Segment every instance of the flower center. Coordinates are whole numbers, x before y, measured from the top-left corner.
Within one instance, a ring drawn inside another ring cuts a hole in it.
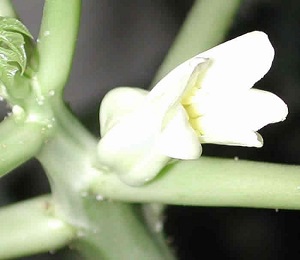
[[[191,126],[200,137],[203,133],[201,126],[201,118],[206,112],[206,108],[209,107],[210,99],[210,95],[205,91],[201,89],[202,80],[205,75],[207,70],[213,62],[208,59],[201,58],[201,62],[196,66],[189,79],[187,85],[186,90],[182,98],[181,103],[185,110],[188,116]]]
[[[190,102],[192,103],[188,104],[182,104],[188,116],[188,119],[191,126],[195,131],[197,134],[198,135],[203,135],[202,129],[201,126],[201,118],[203,115],[203,113],[201,109],[199,109],[199,107],[197,103]],[[201,104],[200,102],[199,104]],[[191,98],[192,100],[192,97]]]

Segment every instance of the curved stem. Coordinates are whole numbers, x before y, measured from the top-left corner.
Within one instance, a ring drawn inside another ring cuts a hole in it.
[[[81,5],[81,0],[64,1],[60,0],[46,0],[45,3],[42,23],[37,46],[37,51],[34,56],[38,56],[39,63],[37,75],[38,82],[42,87],[42,91],[46,94],[53,90],[61,92],[68,78],[72,63],[73,56],[75,48],[79,26]]]
[[[18,257],[40,253],[59,249],[68,244],[76,235],[75,231],[72,227],[61,220],[55,217],[54,207],[51,198],[48,196],[41,197],[1,208],[0,211],[0,259],[14,259]]]
[[[98,176],[98,181],[94,182],[91,188],[91,192],[96,195],[100,195],[115,200],[119,200],[135,202],[155,202],[180,205],[218,206],[252,207],[267,208],[290,209],[300,209],[300,166],[294,166],[238,160],[228,159],[208,158],[202,157],[196,161],[181,161],[167,166],[155,180],[145,186],[139,187],[130,187],[124,184],[112,175],[108,175]]]
[[[10,116],[3,121],[0,125],[0,177],[10,171],[14,169],[26,161],[35,156],[40,149],[44,141],[46,136],[44,135],[43,128],[40,124],[31,122],[25,123],[18,122],[14,117],[15,116]]]
[[[182,27],[159,70],[156,75],[152,83],[152,86],[165,75],[179,64],[201,52],[210,48],[216,45],[222,41],[231,25],[240,4],[241,0],[226,0],[226,2],[218,0],[196,0]]]

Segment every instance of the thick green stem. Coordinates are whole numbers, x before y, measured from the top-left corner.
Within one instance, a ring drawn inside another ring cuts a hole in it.
[[[51,198],[48,196],[44,196],[39,198],[34,199],[1,208],[0,213],[0,259],[14,259],[18,257],[40,253],[58,249],[69,243],[76,235],[75,231],[72,227],[61,220],[55,217],[54,207]]]
[[[44,10],[42,23],[37,46],[37,51],[34,55],[38,57],[39,63],[37,75],[38,81],[42,87],[42,91],[46,94],[50,91],[61,91],[65,85],[68,78],[72,63],[77,37],[79,25],[81,5],[81,0],[64,1],[60,0],[46,0]]]
[[[172,46],[169,51],[167,56],[156,75],[153,81],[153,85],[175,67],[184,61],[196,55],[197,54],[214,46],[221,42],[224,38],[232,22],[240,4],[241,0],[228,0],[224,1],[216,0],[196,0],[191,10]]]
[[[0,3],[0,16],[16,17],[17,16],[15,12],[14,8],[10,0],[1,0]]]
[[[141,187],[130,187],[124,184],[112,175],[108,175],[98,176],[98,181],[94,181],[91,190],[93,194],[102,196],[109,199],[136,202],[155,202],[179,205],[216,206],[251,207],[267,208],[290,209],[300,209],[300,167],[285,165],[229,159],[207,158],[203,157],[196,161],[181,161],[168,166],[162,171],[158,178],[146,185]]]
[[[42,146],[46,136],[44,134],[42,125],[37,123],[31,122],[25,123],[21,120],[23,122],[19,122],[14,116],[10,116],[0,123],[0,177],[10,171],[14,169],[31,158],[35,156]]]

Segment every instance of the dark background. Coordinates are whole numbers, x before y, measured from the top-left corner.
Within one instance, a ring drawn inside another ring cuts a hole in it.
[[[73,70],[66,91],[66,100],[89,129],[99,136],[98,115],[99,103],[107,91],[116,86],[125,85],[147,88],[154,74],[171,44],[193,1],[165,0],[85,0],[83,4],[82,21]],[[211,259],[217,257],[224,259],[300,259],[300,211],[230,208],[184,207],[172,206],[167,209],[165,229],[171,242],[181,260]],[[232,158],[237,156],[241,159],[296,164],[300,163],[299,150],[300,140],[298,120],[300,116],[300,72],[300,2],[296,0],[279,1],[275,0],[244,0],[241,6],[234,23],[227,36],[230,39],[253,30],[262,30],[268,34],[276,52],[275,58],[271,71],[255,87],[274,92],[282,98],[289,105],[289,116],[285,122],[264,128],[259,132],[264,136],[265,144],[263,148],[245,148],[210,145],[204,145],[204,155]],[[34,159],[0,180],[0,204],[3,205],[35,196],[49,191],[48,183],[39,164]],[[18,12],[32,32],[36,36],[38,32],[42,10],[43,1],[31,0],[15,0]],[[53,253],[21,259],[66,259],[63,252]],[[219,0],[223,5],[226,1]]]

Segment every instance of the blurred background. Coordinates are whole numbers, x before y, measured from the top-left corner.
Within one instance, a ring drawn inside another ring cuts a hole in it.
[[[190,0],[181,1],[177,0],[90,0],[83,2],[82,19],[74,65],[65,95],[66,100],[82,121],[95,135],[99,136],[98,111],[100,102],[107,91],[117,86],[123,85],[147,88],[164,57],[194,1]],[[181,260],[211,259],[215,257],[223,259],[300,259],[300,212],[296,211],[264,209],[192,207],[169,206],[166,212],[165,230],[169,241]],[[265,143],[264,148],[243,148],[212,145],[204,145],[204,155],[292,164],[300,164],[300,140],[298,120],[300,116],[300,40],[300,2],[296,0],[243,0],[235,20],[227,36],[230,39],[253,30],[262,30],[268,34],[276,52],[275,59],[270,72],[257,84],[256,88],[272,91],[282,98],[289,106],[289,115],[286,121],[261,130]],[[0,180],[0,206],[49,192],[49,186],[40,165],[36,161],[32,160]],[[33,34],[37,37],[42,13],[43,1],[31,0],[14,0],[16,8],[20,16]],[[66,259],[66,250],[52,254],[47,254],[21,259]],[[2,117],[5,116],[5,105],[2,104]],[[227,2],[220,0],[221,5]]]

